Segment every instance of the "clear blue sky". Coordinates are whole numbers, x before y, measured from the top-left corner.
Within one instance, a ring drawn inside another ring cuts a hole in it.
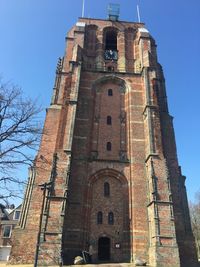
[[[200,60],[200,0],[127,0],[115,1],[101,0],[97,1],[93,0],[85,0],[85,16],[100,18],[106,18],[107,6],[109,2],[121,4],[120,20],[136,21],[136,5],[140,3],[141,20],[146,23],[146,26],[156,40],[158,47],[158,58],[163,67],[165,75],[170,112],[174,117],[174,123],[177,145],[179,159],[179,163],[182,167],[183,174],[187,176],[187,187],[189,199],[193,200],[196,191],[200,189],[200,109],[200,70],[199,66]],[[59,56],[63,56],[66,33],[77,20],[81,13],[82,0],[0,0],[0,74],[5,81],[9,80],[18,85],[24,90],[26,94],[34,98],[38,97],[44,108],[49,105],[53,87],[57,60]],[[26,175],[23,170],[21,175]]]

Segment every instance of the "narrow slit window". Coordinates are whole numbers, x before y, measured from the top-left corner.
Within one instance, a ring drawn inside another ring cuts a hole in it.
[[[108,182],[105,182],[104,185],[104,195],[105,197],[109,197],[110,195],[110,186]]]
[[[113,90],[112,89],[108,89],[108,96],[113,96]]]
[[[112,117],[111,116],[107,116],[107,125],[112,125]]]
[[[112,150],[112,146],[111,142],[107,142],[107,151],[111,151]]]
[[[113,212],[109,212],[108,217],[108,223],[109,225],[113,225],[114,223],[114,216]]]
[[[103,222],[103,215],[101,211],[100,210],[97,214],[97,224],[102,224]]]

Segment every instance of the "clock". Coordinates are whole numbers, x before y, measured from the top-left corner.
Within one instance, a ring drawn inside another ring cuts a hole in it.
[[[105,58],[105,60],[117,60],[117,51],[113,50],[105,50],[104,56]]]

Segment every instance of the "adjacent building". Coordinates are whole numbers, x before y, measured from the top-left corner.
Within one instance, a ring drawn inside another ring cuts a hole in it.
[[[13,230],[17,224],[19,220],[21,208],[21,205],[20,205],[16,208],[15,209],[14,205],[9,206],[5,206],[1,204],[0,205],[0,261],[8,261],[12,245],[12,241],[11,239]]]

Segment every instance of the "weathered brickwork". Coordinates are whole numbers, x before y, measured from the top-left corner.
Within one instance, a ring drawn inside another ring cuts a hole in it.
[[[81,18],[68,34],[65,56],[58,63],[51,104],[47,112],[41,145],[30,174],[29,182],[25,196],[20,224],[14,234],[11,262],[33,262],[40,219],[42,219],[40,241],[39,262],[43,264],[69,263],[84,250],[88,250],[90,244],[93,250],[92,261],[133,262],[138,259],[143,259],[153,267],[195,267],[197,262],[190,222],[185,185],[185,178],[181,173],[177,158],[172,118],[168,111],[164,79],[161,66],[157,63],[156,45],[143,23],[135,23]],[[38,185],[51,182],[47,190],[42,192]],[[43,213],[42,212],[42,203],[45,199]]]

